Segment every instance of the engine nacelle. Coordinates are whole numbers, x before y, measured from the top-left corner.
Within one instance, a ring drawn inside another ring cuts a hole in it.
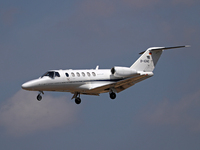
[[[138,72],[133,69],[126,67],[114,67],[112,68],[111,69],[111,74],[112,74],[116,77],[126,77],[130,76],[138,74],[136,73]]]

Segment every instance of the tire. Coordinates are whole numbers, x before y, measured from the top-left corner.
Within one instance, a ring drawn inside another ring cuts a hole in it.
[[[110,92],[110,97],[111,99],[115,99],[116,97],[116,95],[113,91],[111,94]]]
[[[40,94],[37,96],[37,100],[40,101],[42,100],[42,96]]]
[[[75,99],[75,102],[76,104],[80,104],[81,103],[81,99],[79,97]]]

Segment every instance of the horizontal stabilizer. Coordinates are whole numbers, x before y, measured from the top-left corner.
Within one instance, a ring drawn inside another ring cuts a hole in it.
[[[165,50],[179,48],[190,47],[190,45],[184,45],[186,46],[182,46],[168,47],[154,47],[150,48],[150,51],[154,51]],[[144,51],[138,54],[142,54],[146,51]]]

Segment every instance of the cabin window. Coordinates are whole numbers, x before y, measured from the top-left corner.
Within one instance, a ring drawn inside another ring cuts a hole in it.
[[[75,77],[75,74],[73,72],[71,73],[72,77]]]
[[[82,76],[85,77],[85,73],[83,72],[82,71]]]
[[[67,73],[65,73],[66,77],[69,77],[69,74]]]
[[[80,73],[78,72],[75,74],[79,77],[80,77]]]
[[[55,77],[60,77],[60,74],[57,72],[55,72]]]
[[[90,76],[90,74],[91,73],[87,72],[87,75]]]
[[[95,76],[96,76],[95,72],[92,72],[92,75]]]

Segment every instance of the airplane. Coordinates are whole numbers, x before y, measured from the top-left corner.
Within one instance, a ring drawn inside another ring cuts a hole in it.
[[[22,89],[30,91],[39,91],[39,94],[37,96],[37,100],[39,101],[43,100],[41,94],[44,94],[43,90],[44,91],[72,92],[73,96],[71,99],[75,99],[75,104],[80,104],[81,100],[80,96],[81,94],[90,95],[95,95],[99,96],[99,94],[108,92],[111,99],[116,99],[116,94],[132,86],[137,83],[146,79],[153,76],[153,71],[163,51],[171,49],[189,47],[189,44],[184,46],[166,47],[151,47],[146,50],[138,54],[142,55],[129,67],[125,67],[115,66],[110,69],[99,69],[99,66],[96,67],[96,69],[80,70],[74,70],[70,69],[66,70],[49,70],[38,79],[32,80],[22,84]]]

